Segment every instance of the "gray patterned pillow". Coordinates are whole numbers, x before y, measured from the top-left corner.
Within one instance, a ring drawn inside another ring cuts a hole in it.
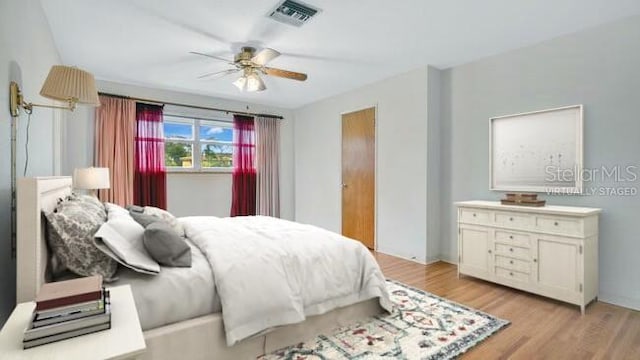
[[[80,276],[102,275],[105,281],[112,280],[117,268],[117,263],[94,246],[93,236],[106,219],[106,213],[103,207],[99,206],[92,200],[71,195],[57,206],[54,212],[45,214],[47,221],[49,246],[56,258],[69,270]]]
[[[68,196],[65,200],[77,201],[83,203],[83,206],[87,206],[87,207],[91,208],[90,212],[94,212],[98,215],[105,220],[107,216],[107,210],[105,206],[97,197],[89,195],[79,194],[74,193]]]
[[[104,205],[95,196],[91,196],[83,194],[71,193],[73,194],[69,195],[62,199],[59,199],[58,204],[62,203],[64,201],[76,201],[84,203],[86,206],[91,208],[93,213],[94,211],[97,214],[106,216],[106,209]],[[56,256],[54,252],[50,251],[49,264],[49,270],[54,278],[64,275],[67,270],[63,262]],[[48,231],[51,233],[51,228],[49,227]]]

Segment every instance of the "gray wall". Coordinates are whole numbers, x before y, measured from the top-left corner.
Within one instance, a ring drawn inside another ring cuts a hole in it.
[[[594,168],[631,165],[640,166],[640,113],[638,105],[640,97],[640,17],[634,17],[450,69],[442,73],[442,164],[441,169],[443,225],[441,251],[444,258],[454,260],[456,252],[456,217],[453,201],[476,199],[498,199],[502,194],[488,191],[488,119],[493,116],[516,113],[575,104],[584,104],[584,160],[585,168]],[[542,196],[552,203],[603,208],[600,224],[600,300],[640,309],[640,242],[639,238],[640,200],[638,196],[586,196]],[[606,186],[639,188],[640,181],[625,183],[599,179],[585,184],[586,188]]]
[[[426,66],[342,94],[307,105],[295,111],[295,183],[296,221],[313,224],[340,233],[342,224],[341,114],[376,106],[376,249],[382,252],[422,262],[433,256],[427,253],[427,140],[427,106],[428,68]]]
[[[441,153],[441,97],[442,71],[430,66],[428,67],[427,92],[427,109],[428,113],[427,122],[427,137],[426,141],[427,145],[427,177],[426,182],[427,190],[426,213],[427,241],[427,262],[437,261],[441,253],[440,245],[441,233],[441,188],[440,181]]]
[[[26,101],[50,105],[52,102],[39,96],[39,92],[51,66],[61,61],[53,42],[48,24],[38,0],[1,0],[0,5],[0,191],[0,327],[15,305],[15,260],[11,259],[10,242],[10,120],[8,109],[8,87],[11,80],[18,82],[23,92]],[[55,148],[59,139],[55,139],[57,132],[54,126],[54,111],[42,108],[35,108],[31,120],[29,150],[29,167],[26,176],[41,176],[54,174],[57,161],[53,157],[59,152]],[[17,159],[18,177],[22,176],[25,157],[26,122],[28,117],[22,112],[18,120]]]
[[[169,211],[177,216],[210,216],[225,217],[229,216],[232,202],[232,177],[231,173],[198,173],[194,174],[177,172],[171,172],[167,174],[167,206]]]

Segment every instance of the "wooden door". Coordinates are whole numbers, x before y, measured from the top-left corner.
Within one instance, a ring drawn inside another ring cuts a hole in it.
[[[361,241],[367,248],[375,249],[374,237],[375,219],[375,108],[366,109],[342,115],[342,235]]]

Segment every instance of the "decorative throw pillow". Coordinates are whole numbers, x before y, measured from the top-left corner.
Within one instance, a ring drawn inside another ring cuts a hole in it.
[[[53,250],[49,249],[49,261],[47,265],[47,273],[51,274],[52,278],[58,282],[59,277],[66,273],[67,270],[63,263],[57,257],[52,251]]]
[[[138,212],[130,211],[129,215],[138,223],[143,227],[145,228],[152,223],[160,221],[161,222],[166,222],[162,219],[156,216],[144,214]]]
[[[96,197],[91,195],[73,193],[73,194],[67,196],[66,200],[77,201],[83,203],[83,206],[87,206],[93,210],[90,210],[104,219],[107,217],[107,211],[104,204]]]
[[[113,259],[124,266],[141,273],[156,275],[160,272],[160,267],[156,261],[149,255],[144,246],[143,241],[144,228],[129,216],[122,216],[109,220],[103,224],[94,236],[94,240],[96,247]]]
[[[180,235],[180,236],[184,236],[185,234],[183,226],[180,223],[177,218],[167,211],[156,207],[146,206],[145,205],[143,214],[147,215],[151,215],[159,218],[168,223],[170,227],[174,229],[174,231]]]
[[[142,213],[144,212],[144,207],[136,205],[128,205],[127,204],[126,209],[131,212]]]
[[[149,254],[161,265],[173,267],[190,267],[192,262],[191,255],[191,251],[190,247],[183,238],[178,235],[171,226],[163,222],[153,222],[144,230],[144,245]]]
[[[80,276],[102,275],[106,282],[112,280],[117,268],[117,263],[95,247],[93,240],[94,234],[105,221],[105,212],[98,207],[90,200],[77,198],[71,195],[67,199],[58,204],[54,212],[45,214],[47,219],[49,247],[59,262],[67,269]]]

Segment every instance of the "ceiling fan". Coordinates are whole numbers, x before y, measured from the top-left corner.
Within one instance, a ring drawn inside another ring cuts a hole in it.
[[[265,90],[266,86],[259,74],[274,76],[301,81],[307,80],[307,74],[269,67],[265,65],[280,55],[279,51],[269,48],[265,48],[256,53],[256,49],[252,47],[246,46],[241,48],[240,52],[236,54],[233,61],[228,60],[217,56],[198,52],[191,52],[192,54],[204,56],[226,62],[236,68],[229,69],[205,74],[198,77],[199,78],[221,77],[235,73],[242,72],[242,76],[232,83],[242,91],[252,92]]]

